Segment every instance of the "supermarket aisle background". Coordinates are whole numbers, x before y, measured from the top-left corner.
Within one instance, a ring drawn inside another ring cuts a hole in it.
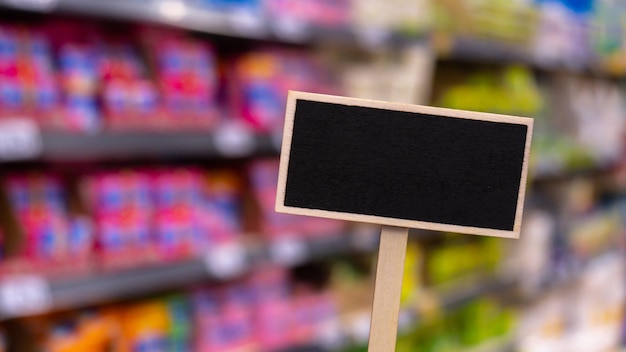
[[[366,351],[378,227],[276,214],[273,210],[286,90],[290,89],[535,117],[535,131],[523,231],[519,241],[412,230],[406,265],[397,351],[511,351],[614,352],[626,348],[624,247],[626,215],[626,4],[617,0],[527,0],[523,1],[415,0],[0,0],[0,351]]]

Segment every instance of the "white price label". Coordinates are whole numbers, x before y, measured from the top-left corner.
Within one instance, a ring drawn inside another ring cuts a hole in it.
[[[271,245],[270,250],[271,260],[277,263],[287,265],[293,265],[301,263],[307,259],[308,253],[308,249],[306,243],[302,240],[289,237],[274,241]]]
[[[25,159],[35,157],[41,152],[42,146],[41,138],[39,134],[39,130],[34,121],[27,119],[0,119],[0,159],[5,161]]]
[[[205,264],[209,272],[218,277],[224,279],[236,277],[246,271],[248,265],[245,251],[243,246],[237,243],[219,245],[210,251],[205,257]]]
[[[239,157],[249,155],[254,152],[256,145],[254,135],[248,128],[238,124],[229,124],[218,129],[215,134],[215,146],[219,152],[226,156],[235,157]]]
[[[49,11],[53,9],[58,4],[58,0],[2,0],[6,4],[18,8],[41,11]]]
[[[0,315],[4,317],[15,317],[40,313],[44,312],[50,309],[52,302],[50,290],[47,282],[44,278],[36,276],[28,276],[16,276],[4,278],[0,284]]]
[[[186,4],[182,1],[178,0],[163,0],[158,3],[157,8],[161,15],[165,18],[171,21],[176,22],[182,20],[187,14],[187,8]]]

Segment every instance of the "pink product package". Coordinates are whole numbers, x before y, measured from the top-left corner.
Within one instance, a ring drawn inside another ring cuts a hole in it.
[[[97,103],[97,97],[100,81],[98,76],[97,63],[101,54],[96,45],[72,43],[63,43],[57,50],[59,76],[63,102],[63,119],[62,126],[67,129],[75,131],[94,131],[102,127],[100,112]]]
[[[148,75],[148,70],[145,63],[141,60],[137,48],[129,42],[111,41],[103,45],[103,51],[98,61],[99,78],[102,83],[101,94],[100,98],[108,126],[115,129],[140,128],[144,129],[158,126],[162,119],[161,103],[157,87]]]
[[[295,322],[293,318],[293,308],[289,299],[282,300],[272,300],[257,306],[256,313],[257,340],[260,346],[260,351],[274,351],[289,347],[294,344],[295,340],[293,333],[293,327]]]
[[[298,1],[280,0],[266,0],[266,6],[271,16],[280,21],[288,20],[305,25],[316,27],[339,27],[349,25],[351,14],[351,0],[302,0]]]
[[[192,168],[178,168],[135,171],[125,171],[101,173],[90,176],[86,181],[88,200],[95,218],[100,248],[104,251],[123,252],[133,248],[154,247],[162,259],[176,259],[193,255],[206,250],[217,244],[235,240],[240,228],[239,210],[240,204],[240,190],[231,173],[216,172],[207,176],[203,171]]]
[[[58,107],[58,88],[56,83],[51,50],[48,40],[41,32],[14,27],[0,26],[0,116],[13,116],[17,114],[34,118],[44,122],[56,114]]]
[[[64,191],[62,183],[56,177],[39,175],[17,175],[8,178],[5,185],[12,208],[20,225],[25,238],[24,252],[30,259],[41,260],[58,259],[68,257],[86,257],[93,250],[93,240],[91,224],[86,218],[78,216],[71,216],[67,209],[67,197]]]
[[[162,103],[168,126],[172,128],[212,128],[221,120],[218,111],[218,68],[215,50],[209,43],[191,38],[184,32],[159,28],[140,28],[139,37],[150,60],[151,68],[155,72]]]
[[[150,236],[151,236],[150,218],[144,214],[129,209],[118,213],[111,213],[95,217],[95,224],[97,236],[98,248],[105,253],[127,253],[137,249],[148,248],[151,244]]]
[[[98,98],[101,86],[98,65],[102,52],[103,35],[100,27],[92,21],[83,21],[53,18],[46,21],[43,26],[44,30],[50,41],[54,52],[57,80],[59,88],[59,98],[60,112],[56,118],[48,122],[51,127],[78,132],[92,132],[102,128],[102,120]]]
[[[260,351],[272,351],[287,347],[293,344],[294,340],[293,329],[294,320],[293,307],[290,296],[291,288],[288,273],[285,268],[279,267],[262,267],[255,271],[248,280],[254,293],[256,338],[260,346]]]
[[[294,299],[294,309],[296,322],[294,323],[295,329],[295,335],[298,343],[305,343],[309,341],[313,341],[320,336],[324,324],[336,318],[338,314],[338,309],[335,301],[330,293],[326,292],[312,292],[300,295]]]
[[[166,107],[175,113],[187,111],[198,112],[210,110],[214,108],[217,89],[216,60],[212,49],[209,45],[186,38],[182,38],[178,40],[173,40],[163,43],[158,49],[157,56],[160,82]]]
[[[207,234],[211,243],[216,244],[230,243],[237,240],[242,228],[241,204],[242,200],[241,180],[236,173],[228,170],[217,170],[209,173],[204,184],[204,198],[201,203],[199,221],[203,232]]]
[[[251,290],[244,282],[233,282],[220,286],[202,290],[193,294],[194,316],[196,331],[195,345],[197,350],[210,352],[215,351],[239,351],[251,347],[255,343],[254,326],[252,307],[249,298]]]
[[[250,165],[249,172],[251,185],[262,214],[262,230],[263,234],[273,238],[288,236],[304,236],[309,237],[327,235],[335,235],[345,230],[346,222],[327,219],[308,217],[277,213],[274,211],[278,177],[278,160],[269,159],[254,162]]]
[[[177,169],[175,170],[161,170],[153,172],[151,177],[152,197],[155,205],[154,224],[155,238],[159,252],[167,258],[175,258],[187,256],[207,246],[204,236],[202,236],[195,210],[200,207],[201,193],[201,174],[198,170],[186,169]]]
[[[262,351],[270,351],[289,346],[293,340],[292,327],[293,320],[290,300],[288,275],[284,268],[261,268],[246,279],[197,291],[192,295],[195,315],[196,337],[195,343],[198,350],[205,351],[238,351],[242,349],[251,348]]]
[[[235,60],[229,71],[231,84],[230,91],[231,108],[233,115],[240,118],[256,130],[262,132],[277,132],[282,130],[287,90],[298,90],[331,93],[335,85],[331,84],[330,71],[323,65],[308,54],[297,51],[270,49],[265,49],[244,54]]]
[[[140,213],[151,214],[153,210],[153,206],[151,198],[150,178],[145,172],[130,170],[120,170],[122,171],[96,173],[86,178],[86,182],[88,202],[94,214],[102,216],[106,216],[110,214],[116,214],[131,209]]]
[[[153,209],[150,197],[149,178],[144,173],[133,171],[121,171],[117,172],[101,173],[87,177],[86,182],[88,203],[93,213],[98,241],[99,249],[105,253],[130,251],[135,248],[146,247],[150,245],[151,225]]]

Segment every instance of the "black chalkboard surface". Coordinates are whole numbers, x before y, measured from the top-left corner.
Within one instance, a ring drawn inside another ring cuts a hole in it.
[[[276,210],[283,212],[389,225],[515,238],[519,236],[533,120],[526,118],[348,98],[290,91],[287,108]]]

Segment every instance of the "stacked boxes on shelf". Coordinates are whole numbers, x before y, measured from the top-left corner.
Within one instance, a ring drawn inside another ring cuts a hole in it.
[[[317,59],[309,51],[279,49],[262,49],[237,53],[222,60],[208,42],[192,38],[186,33],[167,29],[127,27],[130,36],[77,20],[51,20],[40,25],[25,28],[17,25],[3,25],[0,29],[0,116],[36,118],[44,128],[83,132],[95,132],[108,129],[119,130],[211,130],[221,123],[238,121],[259,132],[275,132],[282,128],[284,96],[288,88],[323,92],[337,92],[337,85],[327,65]]]
[[[224,245],[244,246],[244,240],[273,242],[283,239],[299,241],[321,236],[335,236],[346,231],[345,222],[281,215],[272,212],[278,175],[276,159],[253,161],[248,167],[249,188],[243,177],[233,169],[219,169],[206,171],[197,167],[126,169],[87,172],[72,182],[69,176],[44,176],[40,173],[9,175],[4,182],[2,191],[7,195],[11,215],[3,222],[4,233],[11,233],[10,242],[15,244],[0,266],[9,272],[40,271],[62,276],[79,269],[87,272],[97,269],[127,268],[152,263],[192,258]],[[243,232],[260,234],[255,238],[244,238]]]

